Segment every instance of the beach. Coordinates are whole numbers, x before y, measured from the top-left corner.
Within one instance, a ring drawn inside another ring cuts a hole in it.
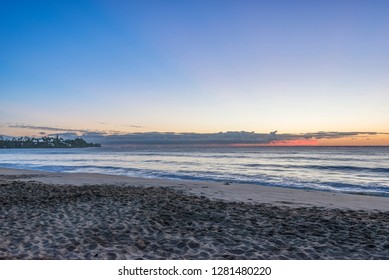
[[[0,168],[0,259],[222,259],[389,259],[389,197],[384,197],[292,189],[233,183],[134,178],[122,176],[80,173],[60,173]]]

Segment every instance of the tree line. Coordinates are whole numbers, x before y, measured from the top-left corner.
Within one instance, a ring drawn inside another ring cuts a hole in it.
[[[96,144],[87,142],[81,138],[76,138],[72,140],[70,139],[65,139],[57,137],[43,137],[39,138],[31,137],[21,137],[9,139],[5,139],[0,136],[0,148],[75,148],[96,147],[100,147],[102,144]]]

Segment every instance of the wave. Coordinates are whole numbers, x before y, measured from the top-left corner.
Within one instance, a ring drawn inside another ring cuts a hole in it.
[[[307,165],[309,166],[305,166],[305,168],[319,169],[330,170],[338,170],[345,171],[343,170],[354,171],[363,171],[372,172],[389,173],[389,168],[372,168],[366,167],[346,166],[329,166],[311,165]]]
[[[357,171],[368,172],[389,173],[389,168],[381,167],[365,167],[351,166],[337,165],[339,166],[331,165],[298,165],[266,164],[244,164],[244,166],[249,167],[260,167],[267,168],[265,167],[284,168],[309,169],[328,170],[349,171]]]
[[[72,150],[54,151],[50,150],[18,151],[1,151],[0,166],[10,168],[29,169],[56,172],[70,172],[101,173],[105,174],[152,178],[166,178],[178,180],[190,180],[240,183],[289,188],[381,195],[389,196],[389,175],[388,157],[386,151],[372,149],[372,156],[366,155],[366,150],[346,149],[320,149],[320,153],[310,149],[302,149],[299,155],[299,149],[290,150],[285,148],[281,149],[237,150],[230,148],[229,152],[212,150],[168,151],[162,149],[153,151],[123,150]]]

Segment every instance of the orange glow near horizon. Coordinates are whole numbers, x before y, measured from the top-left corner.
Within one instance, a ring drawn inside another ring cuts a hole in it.
[[[334,138],[326,139],[322,139],[292,140],[274,141],[270,144],[265,145],[268,146],[389,146],[389,135],[385,135],[381,134],[382,135],[367,135],[355,137]]]
[[[319,145],[322,146],[389,146],[389,135],[385,135],[382,134],[378,135],[366,135],[355,137],[336,138],[334,139],[322,139],[319,141]]]
[[[315,139],[301,139],[297,140],[286,140],[274,141],[271,143],[267,145],[269,146],[315,146],[319,145],[319,141]]]
[[[383,134],[377,135],[366,135],[355,137],[334,138],[324,139],[306,139],[284,140],[275,140],[270,143],[266,144],[230,144],[229,146],[243,147],[244,146],[250,147],[259,146],[270,146],[274,147],[279,146],[389,146],[389,135]]]

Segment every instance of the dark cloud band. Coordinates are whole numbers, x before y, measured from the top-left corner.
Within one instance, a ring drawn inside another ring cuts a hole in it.
[[[188,145],[213,144],[217,145],[234,144],[269,144],[276,142],[297,140],[322,139],[335,139],[349,137],[354,137],[383,134],[389,134],[389,133],[371,132],[338,132],[332,131],[328,132],[322,131],[311,133],[292,134],[288,133],[280,134],[275,131],[268,133],[260,133],[241,131],[233,131],[214,133],[184,133],[162,132],[130,133],[124,133],[108,131],[98,131],[74,129],[27,125],[9,125],[9,127],[42,130],[56,132],[50,135],[58,134],[62,137],[67,138],[82,137],[88,141],[96,143],[115,145],[155,144],[163,145],[165,144]]]

